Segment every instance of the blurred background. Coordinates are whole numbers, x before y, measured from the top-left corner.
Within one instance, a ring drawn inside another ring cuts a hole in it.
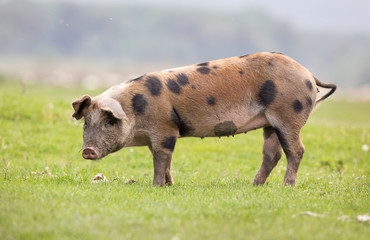
[[[338,84],[343,94],[370,99],[370,1],[362,0],[312,0],[308,1],[292,0],[269,1],[265,0],[230,0],[226,1],[202,0],[103,0],[0,0],[0,81],[11,79],[26,84],[52,84],[68,88],[77,86],[91,89],[110,86],[148,72],[250,53],[265,51],[281,52],[293,58],[306,67],[322,81]]]

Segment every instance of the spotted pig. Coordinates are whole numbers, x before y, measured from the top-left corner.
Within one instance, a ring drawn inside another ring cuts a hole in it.
[[[257,53],[207,62],[185,67],[149,73],[116,86],[93,98],[86,95],[73,102],[73,117],[78,120],[84,117],[83,147],[82,156],[86,159],[99,159],[124,147],[137,146],[148,146],[153,156],[154,168],[153,186],[174,185],[171,173],[172,155],[179,137],[219,137],[245,133],[252,130],[263,128],[263,162],[253,181],[255,185],[264,184],[267,178],[280,159],[283,150],[287,158],[287,167],[283,184],[294,185],[298,169],[305,149],[300,138],[300,132],[315,106],[334,92],[336,85],[324,83],[317,79],[305,68],[292,59],[280,53]],[[318,86],[332,89],[317,101]]]

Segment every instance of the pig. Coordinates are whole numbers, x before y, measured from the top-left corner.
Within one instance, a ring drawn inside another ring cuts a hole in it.
[[[148,146],[153,156],[154,171],[153,186],[173,185],[174,181],[171,173],[173,152],[178,138],[185,137],[218,137],[229,136],[263,128],[263,158],[262,163],[253,181],[253,185],[263,185],[267,178],[282,156],[283,150],[287,158],[287,166],[283,185],[295,185],[297,172],[305,150],[300,137],[300,132],[314,108],[336,90],[336,85],[322,82],[316,78],[305,68],[291,58],[279,53],[264,52],[222,59],[179,68],[149,73],[115,86],[95,97],[83,96],[72,103],[74,111],[72,117],[78,120],[84,117],[82,157],[86,159],[96,160],[125,147],[140,146]],[[317,101],[318,87],[329,88],[328,92]]]

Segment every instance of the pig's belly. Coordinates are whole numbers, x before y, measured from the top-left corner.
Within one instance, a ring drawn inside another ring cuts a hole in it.
[[[228,136],[243,133],[263,127],[270,126],[269,122],[266,118],[264,113],[258,112],[253,113],[249,112],[241,111],[231,111],[225,114],[219,113],[202,116],[200,120],[199,117],[188,117],[187,122],[191,124],[191,125],[194,130],[192,136],[197,137],[215,137]]]

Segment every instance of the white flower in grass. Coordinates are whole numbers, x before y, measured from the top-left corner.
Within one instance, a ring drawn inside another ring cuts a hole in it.
[[[363,144],[365,145],[362,145],[362,149],[365,153],[366,152],[369,150],[369,146],[367,144]]]
[[[362,222],[366,222],[370,221],[370,216],[366,214],[367,215],[359,215],[357,216],[357,220]]]
[[[92,181],[92,183],[103,182],[109,182],[109,180],[101,173],[99,173],[95,175]]]

